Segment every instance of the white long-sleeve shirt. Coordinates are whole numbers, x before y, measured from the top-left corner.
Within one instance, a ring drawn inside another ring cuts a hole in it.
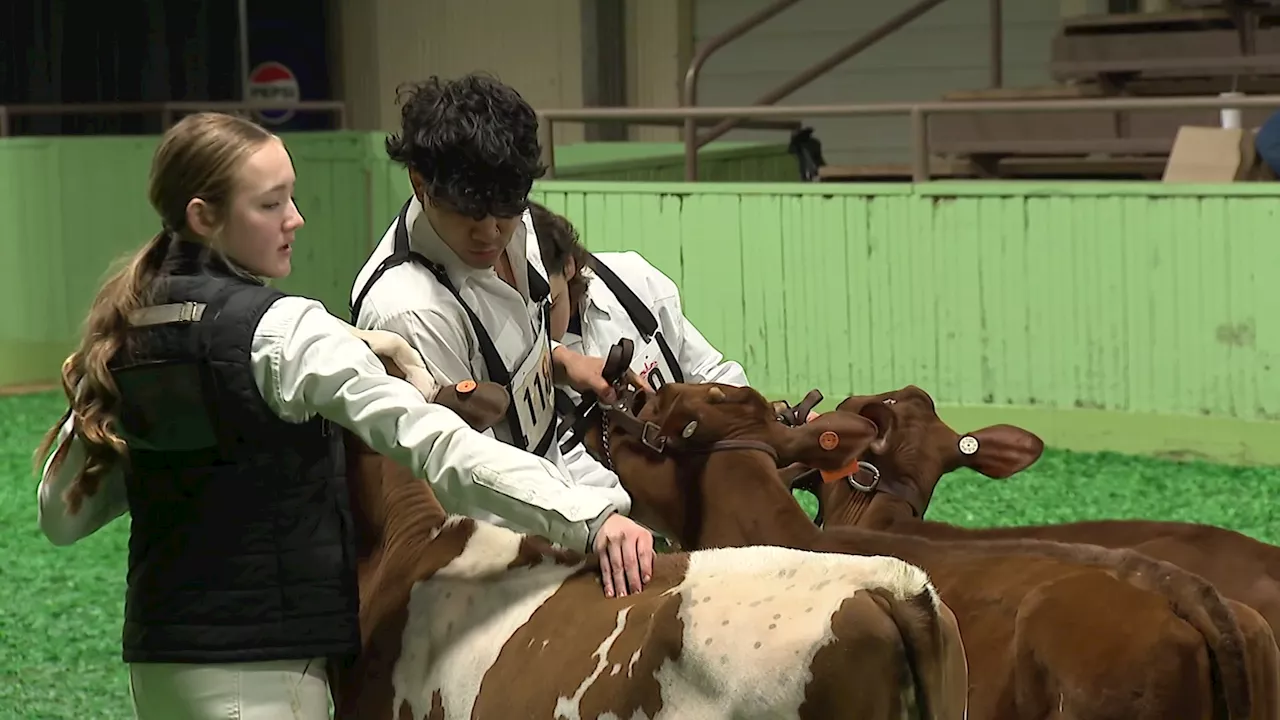
[[[713,382],[741,387],[749,384],[743,368],[739,363],[724,358],[683,314],[679,292],[676,284],[635,251],[592,253],[595,257],[613,271],[653,314],[658,326],[688,383]],[[560,341],[570,349],[585,355],[606,356],[610,348],[624,338],[631,339],[638,351],[646,342],[616,296],[599,276],[589,273],[579,318],[583,334],[567,333]],[[613,474],[599,465],[586,451],[581,443],[565,454],[565,462],[577,482],[586,484],[607,483]],[[581,396],[566,388],[566,392],[576,404]],[[568,438],[567,434],[558,440],[561,444]]]
[[[605,500],[577,490],[554,464],[474,431],[453,410],[426,402],[416,388],[387,374],[378,358],[319,302],[301,297],[284,297],[272,304],[260,321],[253,336],[250,361],[257,388],[268,405],[282,420],[301,424],[317,414],[356,433],[368,446],[424,476],[447,511],[461,514],[474,507],[505,518],[509,527],[543,536],[573,549],[588,549],[589,538],[611,508]],[[53,453],[46,462],[38,493],[40,528],[54,544],[67,545],[89,535],[128,511],[123,475],[119,469],[105,476],[98,492],[86,499],[78,513],[71,515],[62,497],[84,462],[84,449],[69,420],[62,428],[57,444],[71,440],[67,456],[56,471],[51,471]]]
[[[405,338],[423,356],[426,366],[439,383],[446,385],[467,379],[490,380],[470,318],[451,293],[423,264],[406,262],[386,271],[364,297],[355,323],[358,328],[391,331]],[[492,268],[475,269],[467,265],[440,239],[416,198],[411,199],[406,215],[411,249],[443,267],[462,300],[470,307],[488,333],[508,371],[516,367],[534,347],[542,318],[538,305],[531,300],[528,284],[529,265],[547,278],[530,214],[526,211],[506,249],[517,286],[508,285]],[[555,442],[545,456],[571,478],[571,495],[583,497],[582,502],[594,506],[604,502],[623,514],[629,514],[632,502],[615,475],[589,456],[568,467]],[[354,281],[350,299],[354,302],[380,263],[394,252],[396,223],[394,219]],[[476,508],[459,508],[460,512],[503,525],[504,519]]]

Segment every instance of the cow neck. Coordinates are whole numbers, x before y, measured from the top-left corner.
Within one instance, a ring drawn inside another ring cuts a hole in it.
[[[796,502],[777,471],[777,452],[772,444],[757,439],[733,437],[734,431],[713,442],[690,443],[682,438],[663,435],[657,424],[640,420],[629,411],[626,397],[608,411],[600,434],[590,439],[605,463],[633,490],[642,488],[651,507],[686,548],[739,547],[766,543],[805,550],[816,542],[819,531]],[[673,475],[673,496],[662,496],[660,485],[645,478]]]
[[[691,550],[766,544],[805,549],[815,542],[819,531],[808,519],[777,477],[776,464],[767,453],[749,448],[727,449],[712,453],[679,455],[655,453],[630,436],[620,436],[613,454],[615,470],[634,496],[660,486],[647,478],[673,476],[674,497],[645,497],[653,507],[647,508],[657,514],[684,548]]]
[[[398,471],[393,478],[399,482],[392,483],[384,492],[384,523],[382,527],[382,535],[385,544],[397,544],[416,541],[424,543],[434,539],[444,525],[447,515],[426,482],[413,477],[403,478]],[[406,469],[403,474],[409,475]]]
[[[735,547],[766,544],[801,549],[811,549],[818,541],[821,532],[809,519],[779,477],[775,461],[765,453],[748,449],[721,451],[707,456],[699,479],[703,497],[711,501],[702,502],[702,527],[694,548]]]
[[[897,493],[878,487],[868,492],[857,490],[852,486],[850,478],[843,478],[833,482],[819,484],[815,493],[819,503],[820,515],[824,527],[844,527],[853,526],[881,530],[893,527],[920,522],[912,503]],[[856,479],[865,486],[869,483],[863,476],[865,471],[861,471]],[[880,482],[884,483],[889,475],[881,475]]]
[[[879,460],[873,456],[869,460],[859,461],[856,474],[827,482],[817,468],[809,469],[794,478],[790,487],[799,487],[812,493],[818,501],[817,523],[824,527],[861,527],[869,529],[882,530],[901,524],[921,523],[930,497],[921,493],[916,485],[898,478],[895,473],[882,471],[875,463]],[[782,425],[793,428],[806,424],[806,415],[821,399],[821,394],[811,390],[800,407],[792,408],[775,406],[776,417]]]
[[[393,542],[431,542],[444,524],[447,516],[426,482],[415,478],[408,468],[375,454],[353,436],[349,436],[348,451],[354,462],[349,463],[348,481],[360,557],[366,558]]]

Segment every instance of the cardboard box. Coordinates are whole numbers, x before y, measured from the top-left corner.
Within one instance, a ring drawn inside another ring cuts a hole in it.
[[[1227,129],[1215,127],[1181,126],[1178,131],[1162,178],[1163,182],[1202,183],[1222,183],[1275,180],[1276,176],[1258,155],[1255,146],[1256,129]]]

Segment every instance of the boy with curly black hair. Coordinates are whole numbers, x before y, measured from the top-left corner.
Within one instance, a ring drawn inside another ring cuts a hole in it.
[[[534,180],[544,175],[536,114],[516,90],[484,74],[472,74],[453,80],[430,79],[400,88],[402,130],[386,140],[387,155],[406,167],[413,192],[358,275],[352,293],[352,320],[359,328],[389,330],[402,336],[423,355],[426,366],[443,386],[468,379],[493,381],[506,386],[513,401],[506,421],[493,429],[496,438],[547,459],[566,482],[516,487],[497,477],[476,480],[511,498],[511,510],[500,515],[480,513],[464,487],[440,498],[447,509],[593,551],[600,556],[606,596],[639,591],[652,573],[653,534],[626,517],[632,502],[613,475],[610,484],[576,484],[558,450],[553,385],[565,385],[612,401],[614,393],[602,377],[603,358],[583,356],[552,339],[550,331],[550,289],[529,212],[529,194]],[[550,535],[565,524],[556,518],[567,519],[575,530],[564,538]]]

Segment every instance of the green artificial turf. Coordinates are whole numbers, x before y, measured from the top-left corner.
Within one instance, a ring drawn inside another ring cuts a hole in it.
[[[36,480],[29,471],[30,455],[45,428],[57,419],[63,408],[59,394],[45,394],[0,398],[0,469],[7,479],[0,487],[0,580],[4,589],[0,609],[0,718],[42,720],[131,718],[125,672],[118,655],[128,523],[123,519],[71,547],[52,547],[41,534],[36,523]],[[997,482],[963,470],[947,478],[934,498],[929,518],[971,526],[1033,524],[1106,517],[1168,519],[1205,522],[1235,529],[1268,542],[1280,543],[1280,517],[1272,511],[1280,502],[1280,468],[1233,468],[1201,463],[1181,463],[1111,454],[1085,454],[1049,450],[1036,465],[1012,479]],[[801,501],[812,514],[812,498],[804,494]]]

